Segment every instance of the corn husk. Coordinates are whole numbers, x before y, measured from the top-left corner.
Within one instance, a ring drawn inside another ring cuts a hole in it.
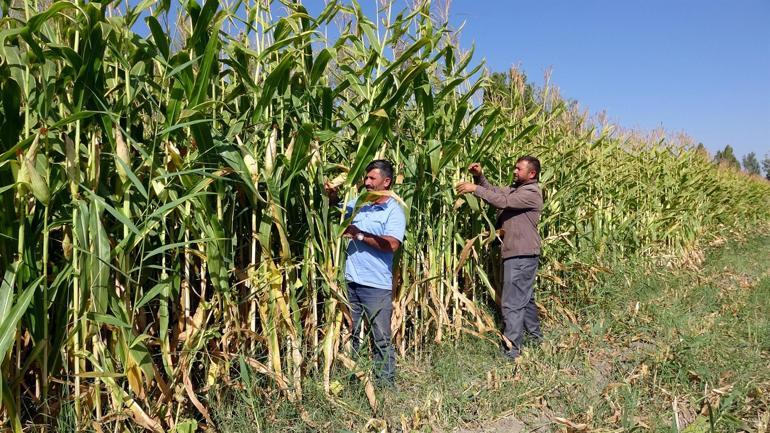
[[[25,161],[29,160],[32,161],[33,165],[36,157],[39,144],[39,135],[36,135],[32,143],[25,154],[21,158],[19,162],[19,169],[16,180],[19,195],[22,196],[28,192],[30,187],[31,179],[28,166]]]
[[[247,168],[251,179],[254,185],[258,184],[260,176],[258,163],[254,157],[248,152],[244,152],[243,157],[244,162]]]
[[[65,259],[69,261],[72,258],[73,246],[71,235],[71,231],[68,226],[64,231],[64,236],[62,242],[62,248]]]
[[[311,158],[309,164],[311,168],[315,168],[319,165],[320,161],[320,147],[319,143],[317,139],[313,139],[311,142]]]
[[[115,128],[116,150],[115,154],[116,162],[116,170],[121,181],[125,183],[128,179],[127,172],[125,167],[130,167],[130,155],[128,147],[119,128]]]
[[[272,129],[268,144],[266,148],[265,161],[265,171],[268,176],[272,175],[274,169],[274,165],[277,151],[277,144],[278,130],[277,126],[273,126]]]
[[[100,178],[101,145],[98,140],[97,134],[93,134],[91,141],[88,169],[88,180],[94,189]]]
[[[166,186],[165,182],[158,178],[154,178],[151,182],[152,189],[159,198],[164,198],[167,196],[167,192],[165,190]]]
[[[35,161],[38,152],[40,136],[39,134],[36,134],[34,139],[32,143],[27,151],[25,155],[25,158],[31,160],[31,161]]]
[[[80,169],[78,157],[74,143],[68,135],[64,135],[65,149],[65,169],[69,182],[70,192],[75,197],[78,193],[80,177]]]
[[[33,162],[25,158],[24,162],[29,180],[30,189],[37,200],[47,206],[50,200],[50,192],[47,184],[43,178],[38,172]]]
[[[16,181],[19,193],[22,194],[26,193],[27,191],[30,180],[27,167],[25,163],[26,158],[22,157],[19,163],[19,167],[16,179]]]
[[[260,175],[259,170],[259,166],[257,161],[248,149],[244,144],[239,136],[236,136],[236,140],[243,159],[249,173],[251,179],[255,187],[259,181]]]
[[[184,165],[180,150],[174,144],[169,141],[165,141],[165,147],[166,155],[165,162],[168,169],[178,170]]]
[[[296,135],[292,135],[291,139],[289,144],[284,152],[284,156],[285,155],[287,159],[291,160],[291,159],[294,149]]]
[[[336,176],[328,182],[328,186],[333,189],[336,189],[340,187],[345,181],[347,177],[347,172],[345,171]]]

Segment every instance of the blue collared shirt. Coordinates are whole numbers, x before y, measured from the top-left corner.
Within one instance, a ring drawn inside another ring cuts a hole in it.
[[[345,280],[371,287],[388,290],[392,290],[392,283],[393,253],[379,250],[367,245],[362,241],[351,239],[348,244],[345,271]],[[379,236],[390,236],[402,242],[404,237],[406,225],[406,219],[404,211],[395,199],[389,198],[385,203],[381,204],[370,203],[362,206],[350,223],[362,231]],[[353,200],[346,205],[346,214],[350,215],[355,207],[356,200]]]

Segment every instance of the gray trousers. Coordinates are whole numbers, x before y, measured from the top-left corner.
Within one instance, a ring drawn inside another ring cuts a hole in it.
[[[370,332],[375,369],[375,376],[379,382],[393,383],[395,376],[395,352],[391,342],[392,291],[369,287],[348,281],[347,284],[350,307],[353,325],[352,336],[352,345],[356,356],[360,348],[360,334],[363,318],[368,322]]]
[[[503,285],[501,305],[502,314],[505,326],[504,335],[512,342],[513,346],[506,354],[511,357],[517,357],[522,349],[524,332],[526,331],[531,339],[538,341],[542,339],[542,333],[534,298],[534,284],[539,262],[539,256],[510,257],[503,261]]]

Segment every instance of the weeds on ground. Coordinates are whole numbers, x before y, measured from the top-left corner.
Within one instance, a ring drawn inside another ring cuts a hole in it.
[[[521,420],[529,431],[626,431],[645,430],[678,432],[733,431],[764,432],[770,422],[770,298],[770,237],[761,237],[739,244],[733,243],[710,252],[703,267],[672,271],[629,263],[604,278],[593,288],[593,303],[561,316],[545,314],[546,341],[541,346],[529,348],[515,364],[499,354],[497,342],[471,337],[429,347],[419,356],[400,360],[398,389],[378,391],[378,411],[371,411],[362,386],[345,371],[335,371],[333,395],[325,395],[319,378],[306,379],[302,404],[291,403],[245,390],[231,391],[215,399],[214,409],[221,432],[400,431],[450,431],[458,427],[475,428],[508,416]]]

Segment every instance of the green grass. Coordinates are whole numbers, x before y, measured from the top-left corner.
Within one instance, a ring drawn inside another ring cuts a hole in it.
[[[387,425],[390,431],[442,431],[486,425],[509,415],[523,421],[530,429],[542,425],[558,426],[554,416],[585,425],[595,431],[632,431],[650,428],[654,431],[676,431],[675,420],[686,431],[763,431],[770,419],[770,318],[770,275],[767,265],[770,254],[770,237],[764,236],[741,242],[733,241],[708,253],[702,266],[675,270],[658,269],[638,263],[628,264],[605,276],[593,289],[593,303],[576,312],[577,324],[550,313],[545,323],[546,341],[541,347],[529,349],[519,363],[511,363],[500,356],[496,343],[468,336],[453,343],[429,346],[420,356],[400,360],[398,390],[378,393],[381,411],[374,413],[370,410],[361,386],[348,380],[342,370],[334,377],[343,385],[338,395],[330,399],[325,396],[319,378],[308,378],[305,387],[305,399],[301,407],[287,402],[260,400],[260,431],[375,431]],[[254,422],[243,419],[251,400],[242,393],[235,393],[216,409],[221,431],[256,431]]]

